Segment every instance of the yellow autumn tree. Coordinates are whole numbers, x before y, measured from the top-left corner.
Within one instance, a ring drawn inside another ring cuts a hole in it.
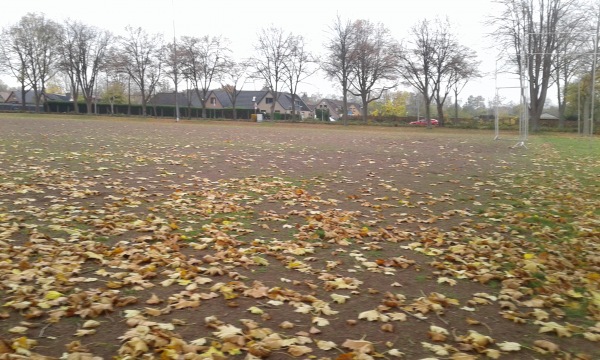
[[[56,82],[49,82],[45,89],[45,92],[48,94],[64,94],[65,92],[61,85]]]
[[[383,101],[375,108],[371,115],[378,116],[407,116],[407,103],[410,98],[410,93],[405,91],[400,91],[398,92],[394,92],[385,97]]]

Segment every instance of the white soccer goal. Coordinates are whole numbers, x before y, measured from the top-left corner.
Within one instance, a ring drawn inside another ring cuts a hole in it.
[[[521,146],[526,147],[526,143],[528,135],[529,120],[528,101],[528,92],[529,94],[528,85],[529,83],[526,78],[525,74],[521,73],[519,77],[519,86],[498,86],[497,78],[498,74],[497,64],[498,60],[496,61],[495,84],[495,98],[494,102],[495,106],[494,127],[494,140],[507,140],[516,141],[515,147]],[[500,91],[504,91],[506,90],[519,91],[520,93],[519,133],[519,137],[516,139],[507,139],[501,138],[499,119],[499,111],[498,107],[500,100]]]

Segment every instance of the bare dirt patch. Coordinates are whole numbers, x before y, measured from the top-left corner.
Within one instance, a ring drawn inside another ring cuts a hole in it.
[[[598,358],[597,342],[600,338],[598,231],[594,224],[599,203],[593,173],[580,175],[589,179],[587,186],[566,186],[556,159],[535,157],[536,151],[552,154],[547,148],[511,148],[507,142],[493,142],[489,133],[465,133],[442,129],[374,128],[261,123],[143,121],[60,117],[13,117],[2,115],[0,119],[0,335],[0,358],[137,359],[249,359],[266,358],[369,359],[373,358],[508,359]]]

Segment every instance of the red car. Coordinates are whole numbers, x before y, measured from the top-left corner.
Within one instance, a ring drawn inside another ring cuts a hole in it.
[[[427,120],[425,119],[419,119],[421,120],[414,121],[409,123],[410,125],[427,126]],[[434,126],[438,126],[439,124],[438,120],[436,119],[430,119],[431,125]]]

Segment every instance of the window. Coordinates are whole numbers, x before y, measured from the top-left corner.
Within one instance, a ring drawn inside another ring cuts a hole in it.
[[[216,105],[217,101],[216,103],[216,99],[215,97],[211,97],[210,100],[210,104],[212,105]]]
[[[272,104],[273,102],[273,98],[271,98],[267,97],[265,100],[266,104]]]

